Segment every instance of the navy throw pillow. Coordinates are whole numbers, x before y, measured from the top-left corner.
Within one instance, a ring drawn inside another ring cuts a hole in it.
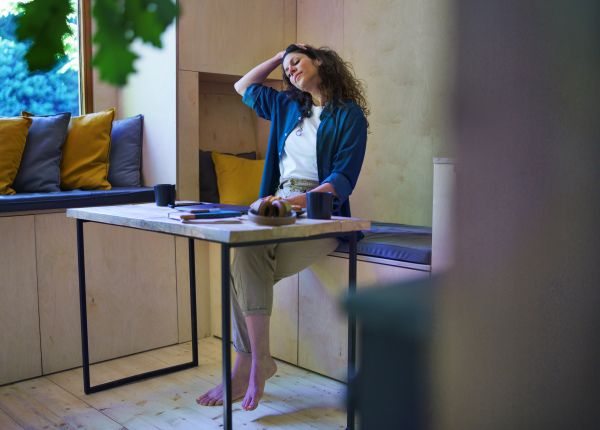
[[[113,121],[111,135],[111,146],[109,158],[109,169],[107,179],[112,187],[141,187],[141,161],[143,138],[143,115],[138,115],[133,117],[115,121]]]
[[[45,192],[60,192],[60,163],[62,155],[61,149],[65,141],[71,116],[71,112],[42,116],[35,116],[23,111],[22,115],[31,117],[33,121],[28,133],[24,150],[19,168],[12,187],[18,193]]]

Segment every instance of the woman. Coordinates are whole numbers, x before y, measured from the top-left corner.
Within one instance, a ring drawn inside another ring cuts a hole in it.
[[[235,84],[236,91],[243,96],[243,101],[255,110],[259,116],[272,121],[260,194],[261,198],[276,195],[295,205],[306,207],[306,191],[331,192],[342,200],[342,204],[336,215],[350,216],[349,197],[357,181],[365,154],[368,124],[366,117],[369,113],[362,84],[354,77],[351,66],[343,61],[335,52],[325,48],[319,49],[300,43],[289,47],[253,69]],[[232,400],[243,396],[242,409],[254,410],[263,394],[266,380],[275,374],[277,367],[270,354],[269,327],[273,298],[273,285],[283,278],[294,275],[335,250],[339,243],[335,238],[262,246],[237,248],[231,270],[233,337],[234,349],[238,352],[232,375]],[[269,74],[281,64],[284,79],[286,91],[279,92],[262,84]],[[223,401],[222,384],[197,399],[200,405],[220,405]]]

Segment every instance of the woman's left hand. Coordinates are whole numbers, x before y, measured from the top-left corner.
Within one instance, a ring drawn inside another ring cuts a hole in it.
[[[315,49],[319,49],[314,46],[309,44],[300,43],[296,43],[295,45],[305,50],[309,47]]]

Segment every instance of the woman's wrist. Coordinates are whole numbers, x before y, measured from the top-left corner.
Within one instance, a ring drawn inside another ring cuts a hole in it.
[[[287,201],[292,205],[297,205],[302,207],[306,207],[306,195],[304,194],[300,194],[292,197],[285,198],[283,199]]]
[[[273,57],[272,57],[270,61],[270,65],[271,65],[273,70],[274,70],[280,66],[283,58],[283,53],[284,55],[285,51],[283,51],[278,53]]]

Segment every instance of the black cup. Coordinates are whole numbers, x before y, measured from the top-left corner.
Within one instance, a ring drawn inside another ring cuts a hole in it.
[[[341,201],[339,197],[335,196],[330,192],[306,192],[307,208],[307,217],[313,219],[330,219],[333,212],[337,211],[341,205]]]
[[[175,203],[175,184],[158,184],[154,186],[155,198],[157,206],[168,206],[169,204],[174,205]]]

